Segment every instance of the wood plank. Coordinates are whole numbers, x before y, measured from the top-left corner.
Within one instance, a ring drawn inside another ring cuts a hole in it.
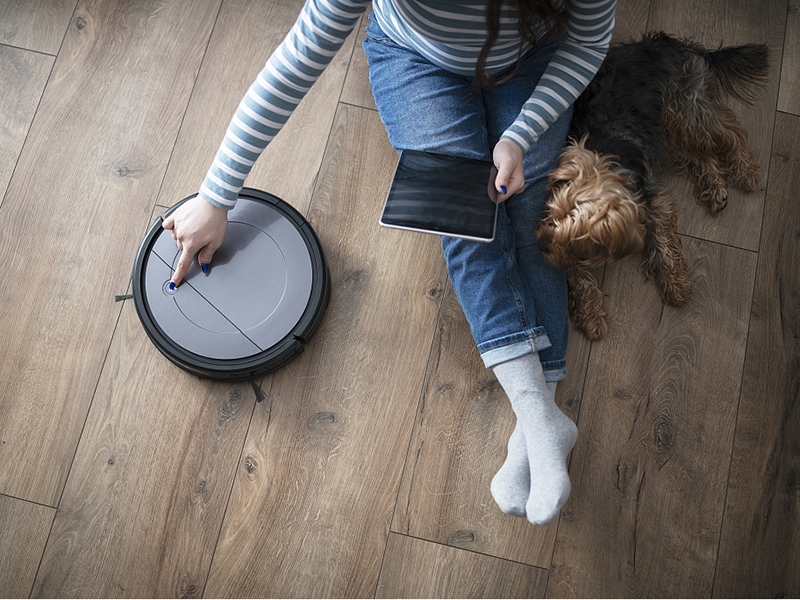
[[[566,354],[567,370],[567,377],[558,383],[556,395],[556,402],[564,413],[580,425],[579,421],[580,407],[585,387],[585,379],[592,347],[592,343],[570,323],[569,340]],[[598,275],[596,275],[598,282],[603,282],[604,269],[597,269]]]
[[[800,261],[800,206],[797,201],[797,191],[800,187],[800,118],[778,114],[769,189],[744,370],[743,383],[714,591],[714,597],[800,597],[800,500],[800,355],[800,281],[797,274]]]
[[[21,48],[54,55],[58,52],[77,4],[77,0],[37,0],[33,3],[29,0],[5,0],[0,6],[0,43]]]
[[[547,580],[547,571],[521,564],[391,533],[389,538],[375,598],[543,598]]]
[[[0,495],[0,560],[0,598],[21,598],[29,596],[53,520],[55,509]]]
[[[0,316],[2,322],[4,350],[0,358],[0,434],[5,442],[0,449],[0,492],[55,507],[58,502],[121,307],[113,302],[113,295],[126,289],[134,259],[168,161],[219,4],[219,0],[196,0],[178,5],[151,0],[133,3],[122,0],[86,0],[79,6],[25,144],[0,214]]]
[[[139,321],[131,300],[126,301],[59,508],[33,591],[34,597],[201,597],[256,397],[250,384],[219,383],[202,380],[173,366],[151,343]]]
[[[547,597],[703,597],[711,594],[735,422],[756,261],[754,253],[694,240],[684,240],[684,247],[694,268],[695,292],[689,304],[681,309],[663,306],[652,284],[643,280],[635,260],[619,262],[606,270],[607,305],[616,322],[606,339],[593,344],[579,424],[581,434],[571,457],[572,496],[561,516]]]
[[[223,4],[191,100],[159,198],[158,203],[168,207],[185,197],[197,192],[224,136],[227,127],[241,99],[271,54],[292,27],[303,5],[304,0],[288,0],[284,2],[254,2],[250,0],[227,0]],[[270,143],[245,182],[247,186],[268,191],[290,203],[302,213],[306,214],[323,156],[357,34],[353,32],[323,74],[300,104],[278,136]]]
[[[358,35],[342,93],[340,101],[365,108],[377,110],[369,81],[369,72],[367,58],[362,46],[363,41],[367,38],[365,29],[369,22],[369,11],[368,9],[357,29]]]
[[[310,210],[310,220],[322,241],[333,279],[332,299],[323,323],[303,355],[270,378],[268,399],[257,406],[243,454],[205,595],[211,597],[242,597],[262,595],[302,597],[362,597],[374,594],[408,444],[446,277],[438,239],[433,236],[381,229],[377,223],[397,159],[376,112],[346,105],[340,105]]]
[[[615,15],[615,24],[613,34],[613,42],[625,42],[637,39],[648,29],[648,21],[650,10],[651,0],[618,0]]]
[[[448,286],[437,329],[391,531],[541,567],[549,568],[556,527],[533,527],[525,520],[503,514],[494,502],[489,489],[491,480],[505,459],[507,443],[515,424],[515,418],[507,397],[491,371],[484,367],[470,333],[470,329],[452,289]],[[573,331],[567,353],[568,377],[558,385],[557,402],[574,421],[580,406],[590,342]]]
[[[780,88],[778,99],[778,110],[800,116],[800,0],[789,0],[785,36],[783,48]]]
[[[10,47],[0,46],[0,115],[2,115],[2,126],[0,126],[0,206],[2,206],[4,196],[35,113],[54,62],[53,58],[45,55]]]
[[[761,185],[751,193],[730,189],[727,207],[716,216],[712,216],[693,199],[693,186],[688,179],[674,176],[666,177],[665,181],[682,209],[678,222],[679,230],[690,236],[756,251],[758,247],[761,221],[768,174],[770,150],[780,74],[780,59],[786,22],[786,0],[766,0],[755,2],[744,0],[710,0],[700,3],[690,0],[670,0],[666,2],[653,2],[649,23],[650,29],[666,31],[682,37],[688,37],[711,48],[750,43],[767,43],[771,51],[771,66],[769,80],[755,105],[747,107],[732,99],[728,103],[748,133],[748,145],[761,170]]]

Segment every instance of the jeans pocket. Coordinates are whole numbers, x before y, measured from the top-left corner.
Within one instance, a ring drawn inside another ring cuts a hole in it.
[[[380,44],[385,45],[393,43],[393,42],[390,38],[386,37],[375,37],[371,35],[367,31],[367,36],[369,40]]]
[[[374,17],[374,13],[371,13],[369,19],[371,20],[365,29],[367,36],[370,40],[383,45],[394,43],[392,39],[388,37],[378,25]]]

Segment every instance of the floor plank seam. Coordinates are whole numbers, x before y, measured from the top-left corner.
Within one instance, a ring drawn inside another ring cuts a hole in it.
[[[308,220],[310,217],[312,207],[319,182],[319,178],[325,158],[328,152],[329,145],[332,137],[332,133],[336,118],[331,120],[322,154],[322,158],[314,176],[314,180],[311,186],[308,205],[306,212],[303,216]],[[352,65],[353,53],[357,44],[355,44],[348,59],[348,65],[343,76],[336,103],[337,108],[334,113],[339,113],[339,105],[351,105],[341,102],[341,99],[345,84]]]
[[[47,52],[6,43],[0,43],[0,47],[3,47],[32,53],[53,58],[57,58],[58,52],[54,54]],[[62,43],[63,45],[63,38]],[[60,47],[59,50],[60,53]]]
[[[202,53],[202,58],[195,74],[194,81],[192,89],[187,98],[180,124],[177,130],[175,138],[156,194],[153,210],[159,205],[164,184],[171,165],[178,142],[182,134],[184,123],[196,89],[198,80],[207,56],[209,46],[218,22],[224,0],[220,0],[219,6],[204,49]],[[175,204],[175,200],[169,206],[164,207],[168,208]]]
[[[69,468],[64,479],[56,506],[50,507],[55,509],[47,538],[42,548],[42,552],[40,558],[35,574],[33,578],[31,590],[28,597],[32,597],[47,548],[49,544],[55,522],[63,496],[70,478],[71,473],[85,430],[94,402],[97,391],[106,363],[109,354],[116,335],[124,308],[129,301],[122,302],[118,312],[116,321],[111,334],[95,384],[91,399],[87,408],[80,434],[77,437],[77,442],[74,449],[72,458],[69,463]]]
[[[7,494],[0,493],[0,497],[2,497],[23,502],[27,504],[38,506],[45,508],[53,509],[57,510],[57,507],[27,499]]]
[[[526,563],[522,561],[502,557],[472,549],[452,545],[434,540],[427,539],[413,535],[394,532],[397,535],[402,535],[408,538],[436,545],[461,551],[480,556],[526,567],[548,572],[550,572],[550,568],[538,566],[534,564]],[[530,525],[533,528],[538,526]]]
[[[734,431],[732,437],[730,450],[728,454],[729,459],[722,505],[719,533],[716,546],[716,555],[714,563],[714,573],[711,580],[711,597],[714,598],[719,568],[720,550],[722,546],[726,515],[728,510],[728,499],[730,488],[734,454],[736,446],[739,420],[742,398],[742,391],[745,386],[745,366],[747,362],[752,327],[753,309],[758,288],[758,275],[763,256],[761,252],[763,241],[765,221],[767,214],[767,201],[769,197],[771,178],[773,174],[770,164],[765,185],[765,198],[762,209],[761,222],[761,228],[759,234],[759,242],[754,273],[754,280],[751,297],[749,302],[750,310],[747,322],[747,331],[744,341],[745,346],[742,364],[740,372],[739,395],[736,405],[736,412],[733,422]],[[769,144],[771,158],[775,142],[775,133],[777,126],[777,113],[781,111],[776,110],[772,126],[772,133]]]
[[[35,574],[32,580],[30,590],[27,596],[28,598],[32,598],[33,594],[39,574],[44,558],[46,549],[50,539],[55,523],[56,518],[58,511],[56,510],[53,515],[47,537],[47,539],[43,547],[36,570]]]
[[[427,379],[432,357],[436,343],[436,335],[438,330],[444,304],[444,301],[449,283],[448,279],[442,292],[439,304],[436,321],[433,328],[433,333],[429,347],[429,352],[426,363],[426,366],[421,378],[421,384],[414,419],[412,423],[407,446],[406,454],[400,476],[400,481],[394,502],[391,516],[384,546],[384,550],[373,597],[376,597],[381,575],[383,569],[389,542],[392,534],[410,536],[406,534],[395,532],[392,529],[400,499],[400,495],[403,481],[408,467],[408,463],[417,422],[425,396]]]
[[[42,100],[43,99],[54,71],[57,60],[57,56],[55,56],[51,67],[42,89],[36,108],[33,113],[18,154],[6,186],[0,199],[0,210],[5,204],[5,200],[16,172],[21,157],[24,151],[32,128],[40,109]],[[20,49],[30,52],[35,52],[30,50]],[[54,56],[48,54],[46,56]]]
[[[720,241],[705,238],[681,232],[677,235],[688,240],[693,240],[704,243],[713,244],[720,247],[743,251],[753,254],[758,254],[759,250],[755,250]]]
[[[348,106],[356,108],[362,109],[373,112],[378,112],[377,109],[371,107],[367,107],[357,104],[350,102],[339,100],[339,104]]]
[[[242,445],[239,458],[233,471],[232,478],[229,488],[228,494],[216,538],[211,554],[211,558],[201,592],[199,598],[205,597],[205,593],[210,577],[223,529],[224,529],[230,503],[236,483],[237,475],[239,471],[255,413],[255,411],[259,404],[259,402],[255,400],[249,421],[242,441]],[[271,394],[265,394],[265,401],[270,401],[270,417],[272,402]],[[262,379],[258,386],[262,394],[264,393],[261,387]],[[270,378],[270,389],[272,380]],[[268,419],[268,427],[270,420],[272,419]]]
[[[106,364],[111,348],[115,340],[117,332],[123,311],[130,300],[123,300],[119,307],[116,321],[111,333],[96,380],[86,412],[80,433],[77,437],[77,442],[74,449],[72,458],[69,463],[69,468],[65,477],[55,508],[57,511],[60,506],[63,495],[68,483],[78,450],[83,439],[85,428],[92,410],[97,392]]]

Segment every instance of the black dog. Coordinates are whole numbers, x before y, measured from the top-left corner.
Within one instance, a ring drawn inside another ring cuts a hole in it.
[[[549,262],[568,271],[570,313],[578,328],[593,340],[605,336],[608,321],[603,305],[603,295],[588,269],[645,250],[645,272],[654,278],[664,302],[678,306],[687,303],[692,293],[688,264],[676,231],[676,209],[654,174],[669,168],[694,177],[696,199],[714,214],[726,206],[728,184],[748,191],[758,186],[758,166],[746,146],[746,132],[723,101],[729,95],[749,104],[755,100],[754,89],[766,79],[768,67],[768,47],[754,44],[710,51],[700,45],[661,33],[645,35],[641,41],[613,46],[593,81],[575,103],[569,143],[560,156],[558,167],[550,176],[547,215],[537,230],[539,245]]]

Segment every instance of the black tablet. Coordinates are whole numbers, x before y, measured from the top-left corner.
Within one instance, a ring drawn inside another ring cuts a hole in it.
[[[494,240],[498,205],[497,201],[498,195],[494,187],[496,171],[491,161],[457,157],[412,150],[403,150],[401,154],[380,221],[383,226],[487,242]]]

